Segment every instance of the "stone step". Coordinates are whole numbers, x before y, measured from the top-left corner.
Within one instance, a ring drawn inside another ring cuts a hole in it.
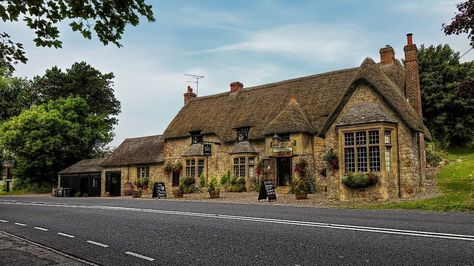
[[[288,194],[291,188],[290,186],[279,186],[275,188],[275,193],[278,194]]]

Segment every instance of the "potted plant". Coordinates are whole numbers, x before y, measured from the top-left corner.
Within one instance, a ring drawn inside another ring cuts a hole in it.
[[[297,200],[306,199],[307,199],[307,195],[309,192],[309,188],[307,182],[301,178],[298,178],[292,182],[292,190],[294,193]]]
[[[173,165],[171,163],[167,163],[164,168],[164,171],[165,175],[169,175],[173,170]]]
[[[370,172],[369,173],[357,172],[347,172],[343,175],[342,180],[342,182],[347,186],[354,189],[363,188],[371,186],[376,184],[378,180],[378,175],[374,173]]]
[[[142,196],[142,189],[138,188],[137,190],[133,190],[132,193],[132,197],[135,198],[141,198]]]
[[[184,192],[184,186],[183,182],[180,182],[179,186],[178,187],[173,189],[172,191],[174,198],[183,198]]]
[[[212,198],[219,198],[220,194],[220,186],[219,186],[215,177],[212,177],[210,183],[209,181],[208,191],[211,199]]]
[[[264,169],[264,165],[263,161],[260,161],[257,165],[257,167],[255,169],[255,175],[258,177],[260,177],[263,172]]]
[[[323,159],[328,167],[332,170],[336,170],[339,169],[339,165],[338,158],[334,150],[332,149],[330,149],[324,154]]]

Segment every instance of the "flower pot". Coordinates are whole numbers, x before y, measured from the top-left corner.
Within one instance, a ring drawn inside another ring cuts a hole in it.
[[[142,192],[140,191],[132,191],[132,197],[135,198],[141,198],[142,194]]]
[[[297,200],[307,199],[307,193],[295,193],[295,196]]]
[[[184,193],[182,192],[184,191],[173,191],[173,194],[174,198],[183,198]]]
[[[219,198],[220,194],[220,191],[211,191],[209,192],[210,198]]]
[[[124,185],[123,192],[124,196],[131,196],[133,191],[132,186],[132,184],[130,183],[125,183]]]

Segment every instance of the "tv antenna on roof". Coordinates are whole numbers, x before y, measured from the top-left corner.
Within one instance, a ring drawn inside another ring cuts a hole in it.
[[[196,85],[196,95],[198,95],[199,83],[199,79],[203,79],[204,77],[205,76],[190,74],[185,74],[183,75],[189,76],[197,80],[195,81],[188,81],[186,82],[195,83]]]

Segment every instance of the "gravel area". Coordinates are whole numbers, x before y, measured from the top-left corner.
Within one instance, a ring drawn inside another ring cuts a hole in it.
[[[354,207],[354,202],[358,207],[362,204],[365,206],[372,204],[374,204],[409,201],[432,198],[440,195],[441,194],[436,185],[436,180],[435,176],[439,169],[440,168],[429,168],[427,171],[424,191],[415,195],[413,198],[405,199],[392,199],[384,201],[365,201],[361,200],[353,201],[347,201],[343,202],[336,199],[329,198],[326,192],[318,192],[314,194],[308,194],[308,199],[298,200],[297,201],[294,194],[277,194],[277,201],[272,202],[264,201],[258,201],[258,192],[243,192],[239,193],[233,192],[225,192],[221,191],[220,198],[214,199],[210,199],[208,192],[201,192],[190,194],[185,194],[182,199],[177,199],[173,198],[172,192],[168,190],[168,196],[167,200],[188,201],[200,201],[222,203],[254,204],[263,205],[280,205],[304,207],[310,207],[329,208],[338,207],[347,208]],[[150,196],[145,196],[140,199],[150,199]]]

